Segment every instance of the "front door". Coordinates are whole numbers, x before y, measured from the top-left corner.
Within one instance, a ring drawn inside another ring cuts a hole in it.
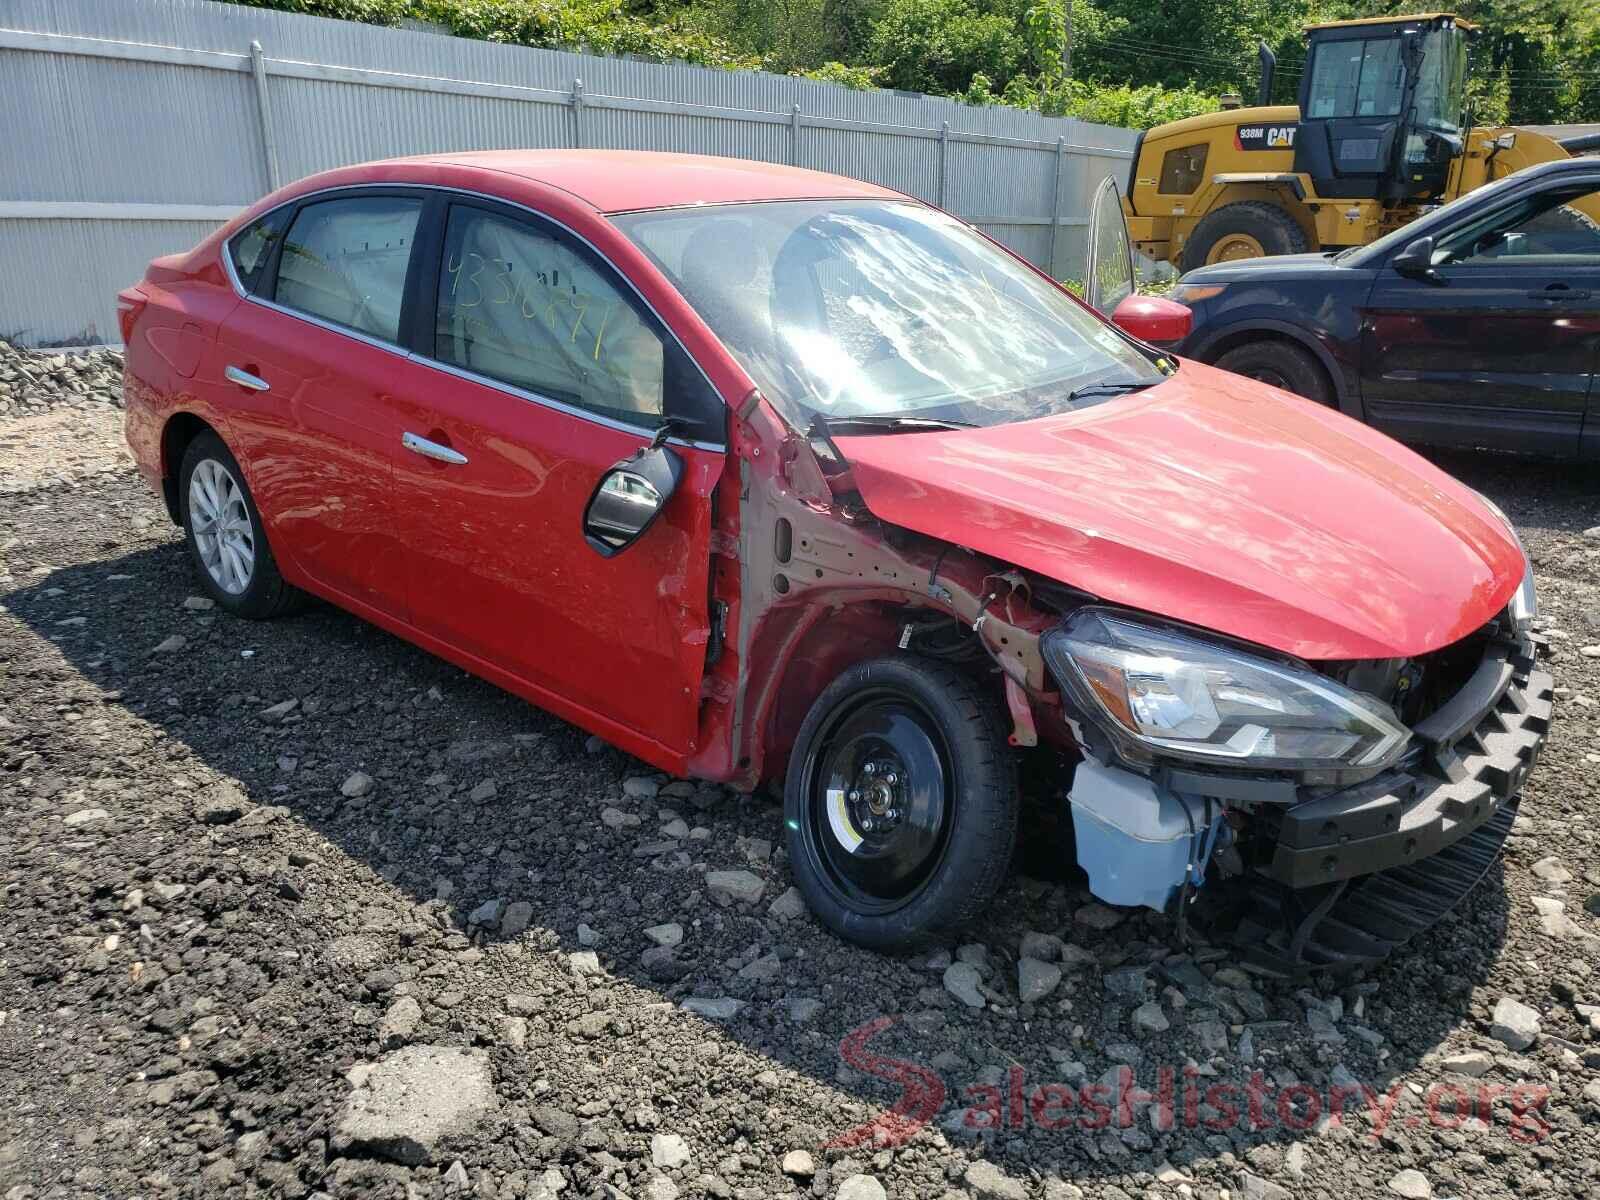
[[[486,202],[459,200],[448,205],[439,260],[422,282],[433,353],[417,357],[429,380],[419,401],[405,406],[397,484],[409,560],[412,621],[420,630],[532,686],[545,707],[602,730],[619,726],[677,755],[693,750],[708,641],[711,498],[723,464],[722,449],[671,442],[687,465],[682,482],[659,520],[632,546],[608,559],[587,544],[582,523],[589,498],[607,468],[648,444],[677,404],[717,402],[706,381],[623,280],[592,251],[556,225]]]
[[[1496,210],[1475,214],[1436,238],[1432,277],[1407,277],[1389,268],[1379,272],[1362,324],[1362,397],[1370,422],[1401,438],[1440,444],[1479,445],[1564,456],[1577,454],[1590,386],[1600,352],[1600,227],[1577,206],[1591,206],[1597,184],[1592,181],[1559,192],[1525,195]]]
[[[317,589],[403,619],[406,614],[404,561],[393,500],[394,462],[401,444],[397,397],[404,392],[410,368],[400,326],[407,275],[424,202],[415,194],[363,191],[309,202],[297,208],[278,253],[270,259],[253,295],[237,306],[218,331],[218,387],[227,390],[231,427],[261,512],[271,514],[270,536],[276,553],[299,569]]]

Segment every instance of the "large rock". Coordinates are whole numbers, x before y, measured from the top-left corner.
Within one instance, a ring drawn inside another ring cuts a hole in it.
[[[369,1067],[358,1067],[351,1075],[357,1086],[346,1101],[336,1128],[335,1149],[341,1152],[352,1148],[414,1166],[433,1161],[452,1140],[470,1137],[499,1109],[487,1052],[480,1050],[421,1045],[402,1048]]]
[[[986,1000],[981,990],[981,976],[976,966],[965,962],[955,962],[946,968],[943,977],[944,986],[948,992],[969,1007],[980,1009],[985,1007]]]
[[[886,1200],[887,1194],[883,1186],[876,1178],[863,1174],[854,1174],[843,1180],[836,1193],[836,1200]]]
[[[970,1163],[964,1174],[964,1181],[972,1194],[982,1200],[1027,1200],[1030,1190],[1020,1181],[1008,1175],[992,1163],[981,1159]]]
[[[1540,1033],[1541,1020],[1539,1014],[1531,1008],[1510,997],[1503,997],[1496,1005],[1492,1016],[1491,1036],[1514,1050],[1525,1050],[1534,1044]]]
[[[381,1045],[386,1049],[393,1049],[411,1040],[422,1021],[422,1010],[417,1000],[410,996],[402,996],[393,1003],[379,1023],[378,1036]]]
[[[1018,963],[1018,977],[1019,997],[1022,1003],[1035,1003],[1050,995],[1060,983],[1062,976],[1061,968],[1054,963],[1023,956]]]
[[[748,870],[724,870],[709,872],[706,876],[707,889],[712,899],[721,905],[740,904],[754,904],[760,900],[765,887],[764,880]]]

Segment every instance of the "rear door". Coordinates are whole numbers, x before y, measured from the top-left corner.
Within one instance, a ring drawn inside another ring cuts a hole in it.
[[[321,590],[403,619],[406,615],[404,558],[393,499],[394,461],[400,447],[400,418],[396,403],[411,378],[404,335],[406,287],[425,201],[420,192],[391,189],[361,189],[316,196],[294,207],[281,240],[255,280],[240,280],[252,293],[223,324],[219,337],[219,382],[259,507],[268,523],[274,549]]]
[[[1379,272],[1362,325],[1362,396],[1370,422],[1400,437],[1439,444],[1486,445],[1563,456],[1576,455],[1600,347],[1600,227],[1579,208],[1600,199],[1596,180],[1571,186],[1567,176],[1562,191],[1522,196],[1492,211],[1474,214],[1436,237],[1434,278],[1408,278],[1389,268]]]
[[[522,210],[460,197],[445,212],[441,251],[423,279],[428,326],[418,331],[418,362],[431,378],[405,408],[397,492],[409,566],[413,622],[419,629],[538,689],[546,706],[600,728],[616,724],[680,755],[694,748],[708,640],[711,498],[723,464],[722,446],[670,441],[686,465],[683,481],[662,515],[638,542],[612,557],[602,557],[584,540],[583,513],[601,477],[613,465],[651,442],[667,416],[723,410],[709,384],[620,274],[568,231]]]

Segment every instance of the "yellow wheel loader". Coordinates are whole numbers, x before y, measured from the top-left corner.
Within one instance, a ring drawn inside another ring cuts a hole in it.
[[[1597,135],[1559,142],[1529,129],[1474,127],[1465,109],[1469,47],[1477,27],[1446,12],[1323,23],[1306,28],[1308,51],[1297,106],[1269,106],[1275,60],[1263,42],[1259,107],[1227,109],[1155,127],[1140,135],[1123,200],[1130,235],[1140,252],[1187,270],[1211,262],[1364,245],[1435,206],[1521,168],[1600,146]],[[1600,221],[1600,206],[1575,204],[1571,219]]]

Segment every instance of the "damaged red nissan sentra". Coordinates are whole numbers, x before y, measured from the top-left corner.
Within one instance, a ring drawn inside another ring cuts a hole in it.
[[[847,939],[889,950],[922,943],[977,914],[1001,886],[1018,839],[1020,761],[1043,759],[1061,783],[1028,801],[1070,815],[1075,859],[1102,900],[1166,911],[1287,970],[1375,961],[1455,904],[1495,860],[1549,726],[1552,680],[1536,667],[1532,572],[1514,530],[1493,505],[1397,443],[1333,411],[1155,348],[1118,329],[1018,258],[943,212],[885,189],[826,174],[737,160],[612,152],[536,151],[443,155],[338,169],[285,187],[121,294],[129,445],[182,527],[202,586],[229,613],[270,617],[311,592],[390,630],[678,775],[748,785],[783,777],[789,860],[816,916]]]

